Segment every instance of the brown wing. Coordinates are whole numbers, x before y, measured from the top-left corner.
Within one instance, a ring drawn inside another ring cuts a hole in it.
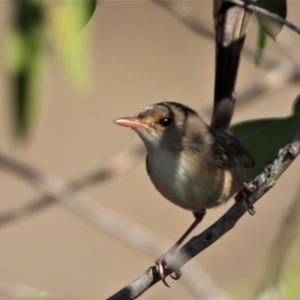
[[[215,142],[212,145],[212,150],[214,154],[215,159],[214,163],[219,167],[222,168],[238,166],[249,169],[254,167],[255,163],[254,159],[250,151],[243,146],[239,140],[230,134],[224,131],[216,130],[210,128],[209,130],[213,137]]]

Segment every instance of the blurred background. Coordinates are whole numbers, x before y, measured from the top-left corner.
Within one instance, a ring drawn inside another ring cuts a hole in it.
[[[83,29],[76,33],[76,42],[81,48],[78,54],[68,42],[68,36],[61,27],[55,3],[46,2],[50,7],[45,15],[49,28],[42,35],[47,40],[45,66],[36,85],[38,105],[34,108],[38,113],[25,138],[19,136],[13,123],[12,102],[14,87],[11,82],[9,42],[15,11],[12,3],[7,1],[0,4],[0,34],[1,38],[0,57],[0,152],[49,176],[60,186],[101,169],[123,152],[142,146],[139,138],[129,130],[112,124],[115,118],[137,114],[146,105],[169,100],[183,103],[195,109],[209,122],[213,96],[214,72],[214,40],[193,31],[157,3],[120,1],[99,3],[91,19]],[[78,195],[84,204],[105,217],[113,217],[121,222],[121,228],[139,231],[146,241],[131,241],[131,232],[111,231],[109,223],[99,220],[100,226],[87,220],[88,211],[75,212],[74,208],[59,201],[24,217],[3,222],[4,213],[17,211],[36,201],[44,194],[42,189],[2,166],[0,170],[0,188],[1,192],[0,211],[0,299],[18,299],[13,290],[30,288],[71,299],[103,299],[111,295],[146,271],[156,258],[171,246],[193,220],[192,214],[169,203],[153,187],[146,173],[143,154],[136,152],[116,162],[113,169],[118,174],[81,189]],[[226,295],[247,299],[262,282],[267,263],[282,221],[298,192],[300,160],[297,160],[280,179],[274,188],[255,205],[256,216],[245,215],[230,232],[182,268],[183,276],[178,282],[167,278],[171,288],[167,288],[160,282],[146,292],[140,299],[198,299],[197,293],[187,279],[190,274],[199,274],[199,283],[204,278]],[[256,118],[283,117],[290,114],[294,100],[299,93],[299,81],[273,69],[255,65],[252,55],[242,55],[237,84],[237,99],[243,98],[248,100],[237,105],[233,123]],[[282,45],[288,45],[287,38],[292,49],[299,49],[299,36],[284,27],[275,44],[271,41],[265,54],[279,63],[296,63]],[[213,33],[212,3],[208,1],[186,2],[193,14]],[[232,199],[226,206],[210,210],[199,227],[194,231],[195,235],[211,225],[234,203]],[[257,37],[257,20],[253,18],[245,46],[255,52]],[[300,2],[288,1],[288,20],[299,24]],[[80,61],[69,63],[74,53]],[[299,276],[300,260],[294,260]],[[265,83],[263,91],[258,88]]]

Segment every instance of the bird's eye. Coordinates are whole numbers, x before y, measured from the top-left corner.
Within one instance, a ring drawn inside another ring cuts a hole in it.
[[[159,120],[159,122],[162,126],[167,127],[173,122],[173,119],[171,118],[163,118]]]

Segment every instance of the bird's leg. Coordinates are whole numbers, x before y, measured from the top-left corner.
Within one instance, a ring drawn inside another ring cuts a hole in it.
[[[182,236],[179,239],[168,251],[155,261],[155,268],[163,282],[167,287],[171,287],[166,283],[165,278],[164,269],[167,265],[167,260],[168,256],[172,255],[178,248],[186,238],[197,226],[202,220],[205,214],[205,208],[201,211],[196,213],[193,213],[195,217],[195,220]],[[179,269],[175,271],[175,276],[170,275],[172,278],[178,280],[181,276],[181,272]]]
[[[249,194],[253,194],[253,192],[248,183],[244,182],[243,185],[242,189],[237,193],[235,197],[234,196],[235,201],[240,201],[242,198],[245,201],[248,207],[248,211],[250,215],[254,215],[255,213],[255,209],[253,205],[249,202]]]

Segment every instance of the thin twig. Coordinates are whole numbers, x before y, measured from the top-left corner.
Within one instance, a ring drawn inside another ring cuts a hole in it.
[[[241,0],[224,0],[222,1],[232,3],[234,4],[247,9],[256,13],[261,14],[270,18],[282,24],[291,29],[299,34],[300,34],[300,28],[287,20],[283,18],[277,14],[271,12],[265,9],[259,7],[255,5],[248,3],[250,2],[245,2]]]
[[[215,223],[199,235],[193,238],[172,256],[168,260],[168,265],[170,268],[166,270],[166,274],[170,274],[173,270],[180,269],[185,263],[215,242],[227,232],[233,228],[237,222],[247,211],[249,206],[243,201],[238,201]],[[249,185],[253,191],[253,194],[248,199],[251,204],[253,204],[257,201],[268,191],[273,187],[278,179],[299,154],[300,152],[300,130],[295,136],[293,141],[280,150],[273,162],[267,165],[262,173],[257,176]],[[133,282],[109,298],[109,300],[124,299],[135,299],[160,280],[160,279],[154,267],[150,267],[146,272]]]
[[[242,91],[237,93],[238,95],[238,99],[237,106],[241,107],[242,105],[247,103],[251,101],[256,97],[258,97],[265,93],[285,87],[287,84],[293,81],[300,81],[300,69],[294,64],[290,62],[282,62],[271,69],[267,74],[251,83],[248,88],[246,88]]]
[[[162,7],[190,29],[201,36],[213,41],[215,40],[215,33],[212,28],[203,23],[200,17],[193,12],[191,7],[188,3],[180,1],[166,1],[152,0],[153,3],[161,6]],[[271,68],[278,63],[277,59],[276,59],[270,55],[265,54],[262,58],[260,65],[261,66],[267,69]],[[245,45],[242,53],[248,58],[253,59],[256,55],[255,51],[251,49]]]
[[[292,62],[294,62],[295,67],[300,68],[300,60],[299,55],[300,43],[299,39],[295,39],[293,35],[289,30],[285,30],[282,34],[280,34],[276,40],[276,44],[281,48]]]

